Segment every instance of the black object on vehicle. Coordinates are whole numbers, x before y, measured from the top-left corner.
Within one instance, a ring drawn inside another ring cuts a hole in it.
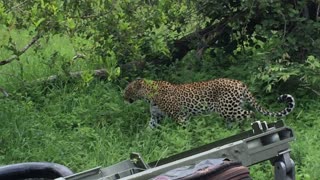
[[[22,163],[3,166],[0,166],[0,180],[14,180],[18,179],[37,178],[41,178],[54,179],[60,177],[68,176],[73,174],[73,172],[68,168],[62,165],[54,163],[42,162],[29,162],[25,163]]]
[[[235,161],[230,161],[224,158],[218,159],[208,159],[204,160],[199,163],[187,166],[177,168],[155,177],[153,180],[195,180],[199,179],[206,180],[251,180],[250,174],[248,168],[244,166],[239,162]]]

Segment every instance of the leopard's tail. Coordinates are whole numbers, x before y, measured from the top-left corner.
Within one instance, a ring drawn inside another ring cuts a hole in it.
[[[282,110],[277,112],[271,112],[262,107],[258,104],[253,96],[248,92],[249,94],[245,93],[247,94],[246,98],[249,102],[257,111],[266,116],[277,117],[282,117],[286,116],[291,112],[292,112],[295,107],[295,99],[289,94],[284,94],[279,96],[278,98],[278,102],[285,103],[288,105]]]

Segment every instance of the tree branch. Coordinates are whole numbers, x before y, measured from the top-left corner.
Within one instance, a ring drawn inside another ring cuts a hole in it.
[[[108,77],[108,73],[107,73],[106,69],[99,69],[95,70],[92,70],[91,73],[95,78],[102,79],[106,79]],[[51,82],[56,80],[59,79],[59,75],[52,75],[46,78],[41,78],[36,80],[36,82]],[[69,75],[70,78],[80,78],[83,73],[87,71],[77,71],[75,72],[70,72]]]
[[[237,14],[225,17],[223,17],[219,23],[211,25],[205,28],[192,33],[179,39],[175,41],[174,42],[174,50],[172,54],[173,59],[182,59],[190,50],[195,49],[201,54],[203,52],[209,47],[210,47],[214,46],[217,40],[223,36],[226,32],[227,24],[233,21],[235,21],[242,18],[246,13],[247,12],[239,12]],[[199,42],[200,40],[200,44],[198,42]]]
[[[38,33],[37,35],[33,37],[31,41],[22,49],[17,51],[16,54],[15,54],[8,58],[0,61],[0,66],[10,63],[14,60],[17,59],[24,53],[34,44],[40,39],[41,35],[41,34]]]

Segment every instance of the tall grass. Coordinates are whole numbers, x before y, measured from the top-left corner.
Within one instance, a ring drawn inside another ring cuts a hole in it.
[[[78,85],[70,85],[66,87],[55,87],[42,94],[36,93],[32,90],[26,94],[14,99],[1,99],[1,105],[2,111],[0,117],[2,121],[1,132],[2,153],[0,158],[2,163],[9,163],[25,161],[53,161],[69,165],[76,171],[98,165],[108,165],[127,158],[130,152],[141,152],[147,160],[155,160],[166,155],[182,151],[198,145],[206,143],[225,136],[231,135],[233,131],[228,131],[224,132],[224,128],[220,127],[224,123],[217,121],[210,121],[208,117],[202,117],[197,121],[193,121],[187,129],[183,129],[167,119],[162,130],[151,130],[147,128],[148,114],[148,106],[142,102],[130,105],[124,103],[118,87],[107,83],[94,82],[90,87],[78,88]],[[213,133],[220,129],[222,133]],[[211,126],[218,126],[215,128],[208,128]],[[204,127],[199,130],[198,126]]]
[[[65,84],[64,83],[53,85],[42,91],[40,87],[30,87],[22,93],[18,92],[10,97],[0,99],[0,118],[1,122],[0,131],[0,164],[7,164],[30,161],[47,161],[59,163],[68,166],[76,172],[97,166],[107,166],[128,158],[129,152],[140,152],[148,163],[152,161],[238,133],[240,130],[236,128],[230,130],[226,128],[223,119],[214,114],[192,118],[190,122],[185,129],[170,120],[166,119],[161,130],[150,130],[147,126],[149,118],[148,105],[142,101],[130,105],[124,102],[121,93],[121,88],[111,83],[94,81],[88,86],[82,86],[77,82]],[[293,143],[293,157],[297,164],[298,177],[302,179],[308,177],[320,177],[317,170],[319,157],[317,152],[318,144],[318,133],[319,121],[316,108],[320,104],[317,102],[307,101],[298,106],[294,114],[286,122],[294,128],[298,140]],[[272,177],[272,166],[268,163],[251,167],[254,179],[268,179]],[[304,105],[308,107],[300,107]]]

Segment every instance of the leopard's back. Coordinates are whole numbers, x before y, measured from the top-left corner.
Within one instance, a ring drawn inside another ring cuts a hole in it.
[[[233,113],[238,108],[231,108],[240,104],[243,98],[243,93],[247,87],[240,81],[228,79],[216,79],[214,80],[201,82],[197,82],[185,84],[174,85],[170,88],[165,90],[160,93],[154,98],[154,102],[170,116],[176,119],[182,118],[184,119],[190,116],[208,113],[212,112],[216,112],[227,118],[227,117],[231,117],[235,118],[238,116]],[[245,116],[249,115],[245,112]]]

